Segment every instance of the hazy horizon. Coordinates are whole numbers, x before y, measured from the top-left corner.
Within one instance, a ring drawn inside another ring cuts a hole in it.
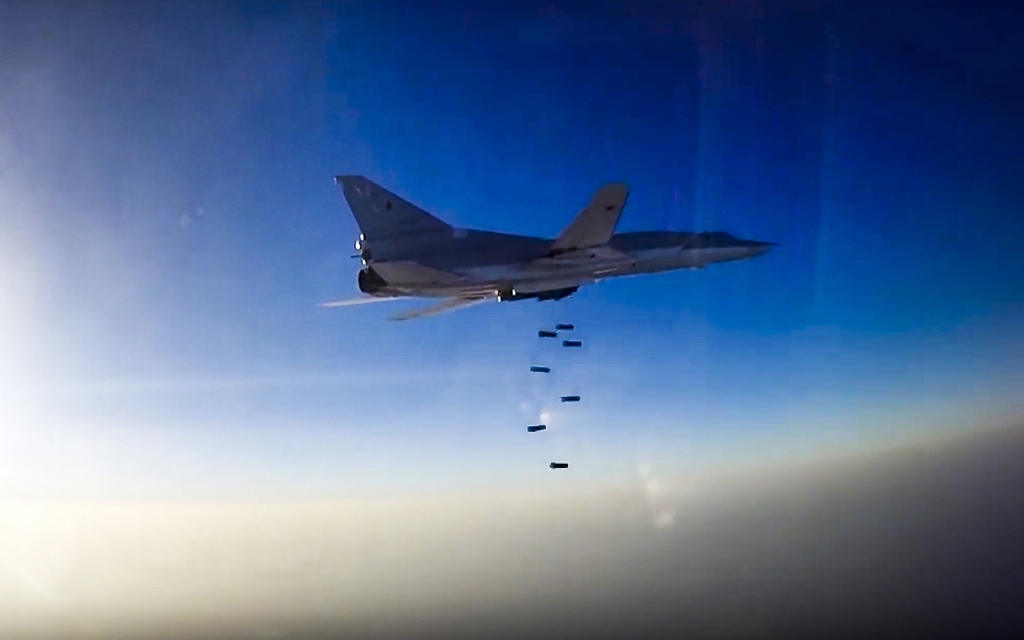
[[[847,633],[930,629],[1007,630],[1020,618],[1003,609],[1014,594],[1000,590],[1021,570],[1020,538],[1024,525],[1019,509],[1010,510],[1024,481],[1016,461],[1024,451],[1024,427],[1005,427],[894,446],[871,452],[685,478],[651,479],[642,487],[588,483],[549,491],[449,492],[431,496],[296,502],[8,503],[0,536],[4,550],[0,602],[8,612],[0,621],[4,637],[39,638],[84,634],[99,637],[297,637],[458,637],[507,632],[538,637],[602,637],[634,630],[648,637],[690,630],[703,635],[835,631],[841,621]],[[965,580],[973,581],[971,597],[960,591]]]

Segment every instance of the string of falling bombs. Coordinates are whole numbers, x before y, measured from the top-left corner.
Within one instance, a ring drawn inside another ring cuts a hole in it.
[[[573,324],[563,323],[555,324],[555,330],[542,330],[538,331],[538,337],[542,339],[549,338],[558,338],[558,331],[573,331],[575,328]],[[562,341],[562,346],[568,348],[582,347],[582,341],[578,340],[569,340],[567,339]],[[551,372],[550,367],[534,365],[529,368],[532,373],[541,373],[546,374]],[[576,395],[560,396],[560,401],[564,403],[569,402],[580,402],[580,396]],[[530,433],[546,430],[546,425],[542,424],[527,426],[527,431]],[[562,469],[568,467],[568,463],[564,462],[550,462],[550,469]]]

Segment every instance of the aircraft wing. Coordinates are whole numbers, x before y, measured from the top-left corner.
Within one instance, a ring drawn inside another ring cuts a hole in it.
[[[437,304],[430,307],[415,309],[400,313],[390,317],[389,319],[395,321],[402,321],[422,317],[430,316],[482,303],[495,299],[492,297],[480,297],[478,298],[449,298]]]
[[[552,251],[559,253],[576,249],[607,244],[614,232],[628,196],[628,187],[623,183],[610,183],[596,191],[588,204],[561,233],[551,246]]]

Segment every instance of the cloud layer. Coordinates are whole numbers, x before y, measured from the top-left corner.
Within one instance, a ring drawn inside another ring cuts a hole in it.
[[[1017,462],[1024,453],[1024,428],[968,436],[852,458],[680,481],[657,480],[646,468],[637,487],[560,489],[544,494],[456,494],[412,499],[293,504],[157,505],[6,505],[0,529],[0,629],[5,637],[65,637],[91,630],[112,637],[189,635],[199,637],[325,637],[344,632],[355,637],[593,637],[766,634],[949,630],[950,625],[975,632],[1015,623],[1014,584],[1024,566],[1024,522],[1018,505],[1024,474]]]

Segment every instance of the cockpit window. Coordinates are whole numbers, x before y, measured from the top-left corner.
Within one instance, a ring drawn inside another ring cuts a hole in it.
[[[725,232],[713,232],[703,231],[698,234],[698,241],[702,246],[711,247],[727,246],[736,242],[736,238],[730,234]]]

